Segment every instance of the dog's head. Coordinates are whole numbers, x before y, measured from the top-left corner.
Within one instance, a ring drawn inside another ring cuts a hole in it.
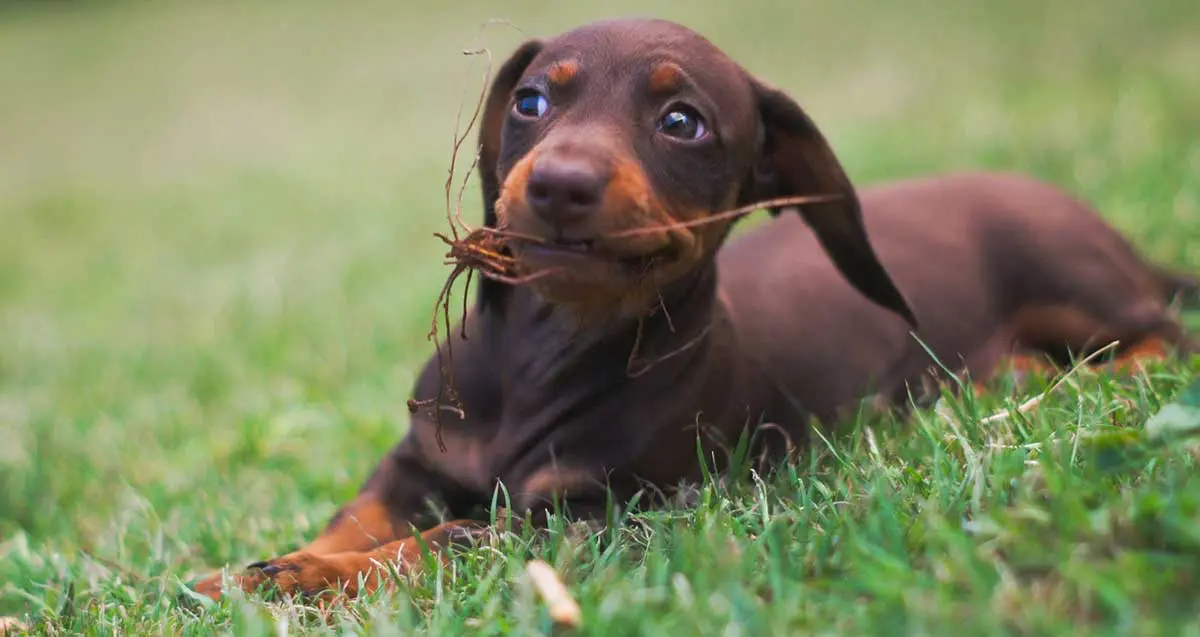
[[[487,224],[538,239],[512,242],[511,249],[523,273],[554,270],[531,284],[546,301],[587,311],[614,310],[627,314],[649,310],[659,289],[709,260],[728,233],[732,221],[686,226],[679,225],[763,199],[805,195],[837,195],[835,200],[801,206],[801,212],[842,274],[866,296],[915,324],[910,308],[878,260],[868,240],[854,188],[821,133],[794,100],[749,74],[703,37],[678,24],[660,20],[618,20],[589,24],[548,40],[530,40],[521,45],[496,72],[482,117],[480,166]]]

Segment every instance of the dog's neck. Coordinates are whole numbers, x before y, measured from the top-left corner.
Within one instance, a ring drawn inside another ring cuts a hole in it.
[[[561,405],[563,409],[633,390],[666,385],[675,377],[704,363],[709,351],[718,313],[716,264],[710,261],[660,290],[656,305],[640,316],[613,316],[600,320],[582,320],[565,308],[548,303],[527,288],[514,289],[487,347],[495,356],[506,405],[517,412],[543,409],[548,403]]]

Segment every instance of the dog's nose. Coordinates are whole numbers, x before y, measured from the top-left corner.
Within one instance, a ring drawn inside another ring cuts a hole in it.
[[[526,187],[527,203],[534,212],[557,229],[562,229],[585,221],[600,209],[609,177],[608,172],[593,161],[581,158],[545,156],[536,162],[529,176]]]

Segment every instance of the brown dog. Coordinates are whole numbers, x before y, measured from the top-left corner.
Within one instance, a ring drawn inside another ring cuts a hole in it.
[[[1013,353],[1044,353],[1061,362],[1118,339],[1128,351],[1195,348],[1167,308],[1169,297],[1192,280],[1165,274],[1139,258],[1127,242],[1084,205],[1046,185],[1014,175],[966,174],[916,180],[856,192],[817,127],[788,96],[756,79],[700,36],[674,23],[653,20],[596,22],[547,41],[527,41],[498,69],[482,118],[480,166],[487,224],[528,237],[509,246],[523,271],[548,273],[524,287],[486,281],[465,324],[467,339],[453,337],[453,382],[465,411],[441,417],[446,451],[439,450],[432,412],[418,412],[410,430],[319,538],[298,552],[254,565],[235,582],[248,591],[271,579],[285,591],[308,594],[340,586],[350,595],[378,586],[378,564],[411,564],[423,544],[443,547],[475,522],[437,523],[426,504],[431,500],[462,520],[488,506],[499,481],[507,488],[513,508],[542,521],[554,498],[578,517],[603,517],[607,495],[624,501],[645,482],[663,490],[701,477],[695,437],[710,447],[731,443],[747,426],[774,423],[755,437],[755,454],[778,459],[789,444],[803,445],[812,415],[828,423],[872,393],[901,404],[934,363],[909,333],[910,327],[948,365],[983,379]],[[838,195],[836,200],[807,205],[722,246],[733,222],[680,226],[744,204],[787,195]],[[432,358],[414,387],[416,400],[439,397],[439,365]],[[219,577],[200,583],[201,592],[220,595]]]

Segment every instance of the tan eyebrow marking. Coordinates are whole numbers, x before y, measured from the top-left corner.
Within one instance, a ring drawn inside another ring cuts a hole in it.
[[[551,65],[547,73],[547,78],[550,83],[561,87],[571,82],[577,74],[579,70],[579,65],[578,61],[573,59],[556,62]]]
[[[681,68],[674,63],[666,62],[655,67],[650,74],[649,79],[650,91],[657,93],[668,93],[679,89],[682,85],[684,81],[684,74]]]

